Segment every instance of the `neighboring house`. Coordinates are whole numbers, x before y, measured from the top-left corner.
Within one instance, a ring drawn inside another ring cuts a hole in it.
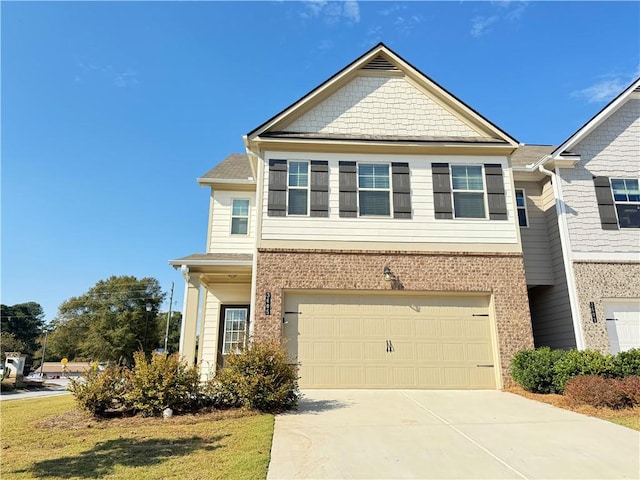
[[[526,213],[529,225],[521,229],[534,335],[536,346],[546,345],[558,348],[594,349],[614,353],[631,348],[640,348],[640,126],[640,79],[638,79],[558,147],[527,147],[512,157],[516,188],[522,188],[526,198]]]
[[[293,361],[298,362],[301,387],[499,388],[510,382],[509,363],[515,351],[533,346],[517,201],[510,159],[520,143],[430,79],[381,43],[290,106],[244,136],[246,154],[234,154],[197,180],[200,185],[212,188],[206,252],[169,261],[184,274],[186,284],[180,352],[188,360],[196,359],[204,376],[213,374],[229,353],[243,349],[248,339],[284,341]],[[546,285],[554,283],[548,271],[531,280]]]

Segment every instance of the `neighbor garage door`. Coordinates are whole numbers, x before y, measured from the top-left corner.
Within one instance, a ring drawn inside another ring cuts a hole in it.
[[[284,332],[289,353],[300,365],[300,385],[304,388],[487,388],[496,388],[495,357],[488,296],[415,296],[379,294],[365,295],[339,295],[290,293],[285,295]]]
[[[604,308],[607,328],[611,349],[611,353],[616,354],[620,352],[635,348],[640,348],[640,299],[630,299],[619,301],[608,301],[604,302]]]

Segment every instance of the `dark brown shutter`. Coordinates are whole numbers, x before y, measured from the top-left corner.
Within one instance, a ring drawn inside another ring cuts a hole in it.
[[[356,162],[351,162],[341,161],[339,164],[339,217],[357,217],[357,179]]]
[[[286,200],[287,178],[287,161],[283,160],[269,159],[269,174],[268,197],[268,216],[286,216]]]
[[[489,214],[489,218],[492,220],[508,220],[502,166],[499,164],[484,164],[487,189],[487,195]]]
[[[611,190],[609,177],[599,176],[594,178],[594,183],[596,196],[602,229],[607,230],[619,230],[618,222],[615,210],[615,206]]]
[[[328,217],[329,189],[329,176],[328,161],[311,161],[310,204],[310,216],[315,217]]]
[[[394,218],[411,218],[411,199],[410,176],[410,171],[408,163],[392,163],[392,177],[393,199],[393,204]]]
[[[432,173],[435,219],[453,219],[453,212],[451,194],[449,163],[431,163]]]

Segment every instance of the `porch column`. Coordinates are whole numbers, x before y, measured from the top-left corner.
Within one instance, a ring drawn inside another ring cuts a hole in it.
[[[187,273],[185,276],[185,288],[183,308],[179,351],[180,357],[184,359],[189,366],[195,364],[196,347],[197,321],[199,305],[200,289],[200,281],[199,277]]]

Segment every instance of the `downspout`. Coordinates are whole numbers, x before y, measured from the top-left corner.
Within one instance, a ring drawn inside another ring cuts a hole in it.
[[[576,294],[576,286],[572,263],[568,225],[566,219],[566,212],[560,184],[561,177],[555,172],[545,169],[544,162],[538,165],[538,170],[545,175],[550,177],[553,189],[558,222],[558,227],[568,292],[573,325],[577,350],[584,350],[585,346],[582,325]]]

